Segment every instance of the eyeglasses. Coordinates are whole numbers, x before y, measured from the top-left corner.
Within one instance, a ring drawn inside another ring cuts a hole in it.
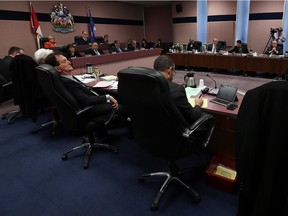
[[[170,69],[172,70],[173,74],[174,77],[176,74],[175,68]]]

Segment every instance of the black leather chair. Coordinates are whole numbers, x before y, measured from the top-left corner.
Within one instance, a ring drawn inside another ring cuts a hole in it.
[[[118,71],[118,76],[119,80],[118,89],[119,98],[124,109],[131,120],[134,136],[137,142],[146,150],[155,156],[163,159],[167,161],[169,165],[168,172],[159,172],[142,175],[139,179],[141,182],[145,177],[156,176],[166,176],[165,181],[152,204],[150,209],[155,210],[159,206],[159,202],[167,187],[174,181],[184,187],[187,191],[191,193],[196,203],[200,200],[200,195],[188,185],[181,180],[180,174],[183,170],[177,167],[176,160],[189,155],[198,153],[205,148],[208,143],[214,128],[214,119],[212,115],[205,114],[192,125],[188,125],[182,115],[177,108],[172,100],[169,88],[167,81],[161,73],[152,69],[132,67]]]
[[[202,52],[202,42],[200,41],[194,41],[194,45],[196,49],[198,52]]]
[[[12,61],[10,67],[13,75],[12,77],[13,97],[15,105],[19,105],[19,111],[13,113],[13,114],[8,120],[8,124],[11,124],[18,116],[23,116],[31,118],[33,122],[36,122],[39,112],[47,108],[53,110],[52,114],[52,119],[42,124],[31,132],[34,134],[43,129],[51,126],[51,135],[55,135],[55,129],[58,124],[58,120],[55,118],[56,116],[53,106],[50,101],[44,94],[39,85],[37,77],[36,68],[38,64],[32,57],[23,54],[15,57]]]
[[[217,42],[220,44],[221,48],[221,50],[226,50],[226,41],[222,40]]]
[[[45,42],[49,41],[49,38],[47,37],[42,37],[42,39],[41,37],[39,41],[40,43],[40,48],[44,48],[44,46]]]
[[[104,126],[109,123],[114,113],[111,113],[111,115],[107,116],[107,120],[104,123],[103,116],[95,116],[95,118],[88,118],[86,114],[88,110],[95,106],[86,107],[82,108],[78,103],[74,97],[67,91],[61,80],[60,74],[50,65],[44,64],[37,67],[36,69],[38,73],[38,79],[41,84],[42,89],[55,106],[58,112],[62,125],[68,129],[75,132],[80,133],[86,134],[88,138],[88,141],[67,151],[63,153],[62,159],[65,160],[68,158],[68,154],[73,151],[78,149],[87,147],[87,149],[83,166],[84,168],[88,168],[91,151],[96,148],[100,148],[110,150],[114,152],[118,152],[118,149],[114,146],[106,144],[96,142],[100,140],[95,140],[94,131],[100,126],[106,127]]]
[[[3,101],[4,102],[13,98],[13,94],[12,81],[8,82],[0,73],[0,105]]]

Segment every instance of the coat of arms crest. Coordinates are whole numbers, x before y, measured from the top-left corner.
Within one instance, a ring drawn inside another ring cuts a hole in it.
[[[69,11],[66,6],[64,6],[60,1],[59,4],[53,6],[52,11],[50,15],[51,19],[51,22],[53,26],[53,30],[64,33],[71,32],[75,31],[74,30],[74,24],[73,17]]]

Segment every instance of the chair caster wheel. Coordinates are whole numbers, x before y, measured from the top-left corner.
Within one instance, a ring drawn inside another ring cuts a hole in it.
[[[200,197],[196,197],[198,198],[194,198],[194,203],[196,203],[196,204],[200,202]]]
[[[37,134],[37,131],[32,131],[32,134]]]
[[[83,167],[85,169],[86,169],[90,166],[88,164],[84,164]]]
[[[56,132],[54,131],[50,131],[49,136],[53,137],[54,135],[55,137]]]
[[[68,158],[68,156],[67,155],[63,155],[62,158],[62,160],[67,160]]]
[[[116,149],[112,152],[117,153],[120,151],[117,149]]]
[[[157,204],[153,203],[150,208],[152,212],[153,211],[154,211],[158,209],[159,208],[159,204]]]

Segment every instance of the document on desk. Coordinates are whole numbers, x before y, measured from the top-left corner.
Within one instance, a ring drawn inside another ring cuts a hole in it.
[[[91,74],[89,77],[84,75],[74,75],[75,78],[80,81],[84,83],[84,84],[89,83],[96,80],[94,79],[96,78],[91,78]]]
[[[192,107],[196,106],[195,105],[195,98],[191,97],[193,98],[188,98],[188,100]],[[207,108],[208,106],[208,99],[203,99],[203,103],[202,108]]]
[[[96,83],[93,87],[100,88],[105,88],[109,87],[113,85],[115,81],[100,81]]]
[[[116,80],[117,78],[117,76],[111,75],[106,75],[108,76],[103,76],[102,79],[107,81],[112,80]]]
[[[195,96],[200,93],[201,89],[202,88],[196,88],[186,87],[185,89],[187,97],[188,98],[192,97],[190,96]]]

